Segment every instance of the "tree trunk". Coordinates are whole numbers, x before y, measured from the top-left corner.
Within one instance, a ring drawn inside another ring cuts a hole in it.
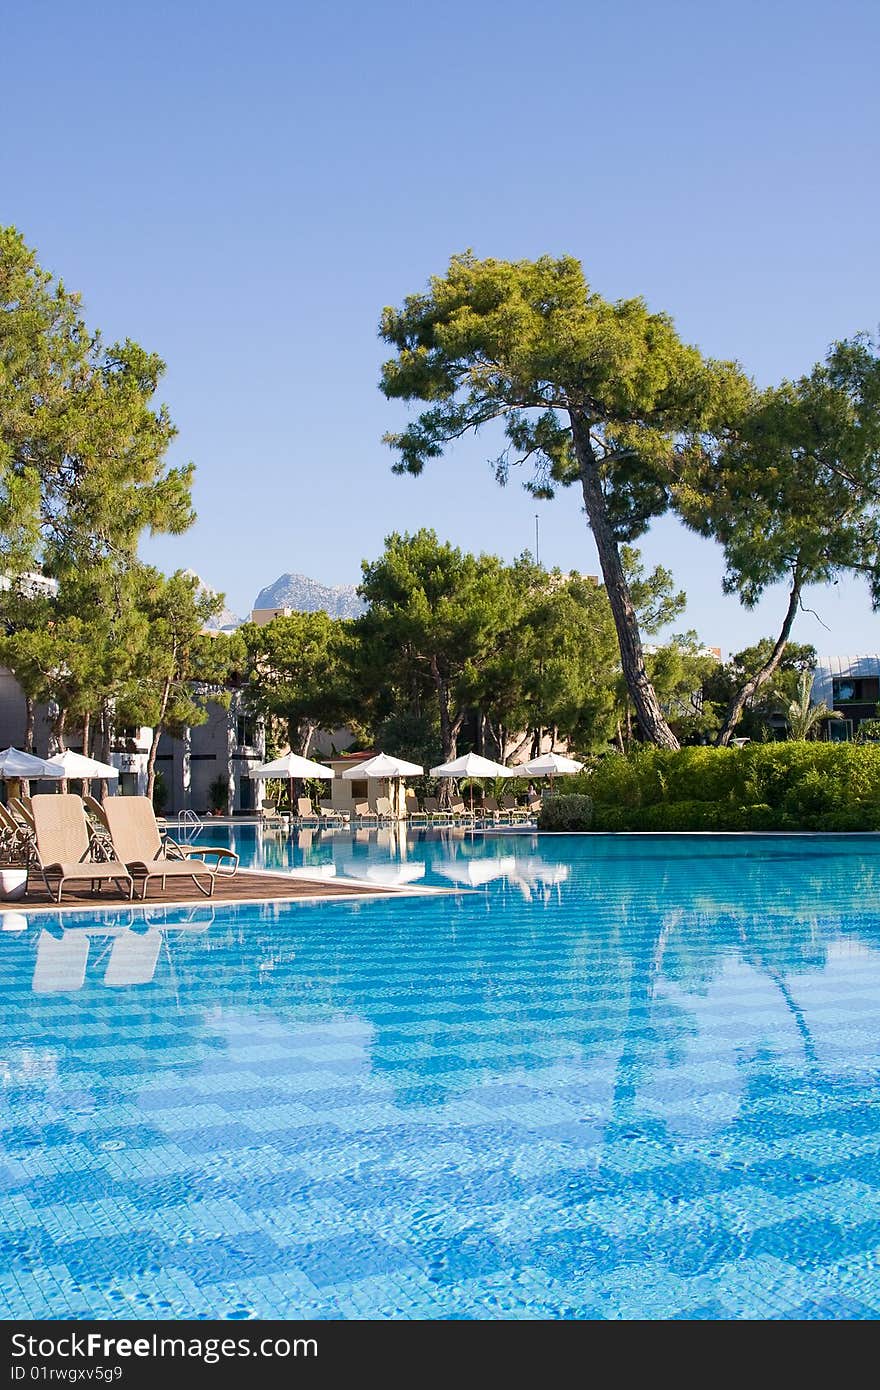
[[[91,719],[90,712],[87,710],[83,717],[82,730],[83,746],[82,751],[84,758],[89,756],[90,729]],[[91,795],[91,779],[85,778],[83,781],[83,793],[86,795]]]
[[[678,740],[669,726],[647,673],[638,622],[604,497],[599,469],[586,425],[575,411],[570,414],[575,449],[588,521],[596,544],[609,602],[616,627],[623,675],[635,708],[640,729],[645,740],[660,747],[679,749]]]
[[[146,794],[148,798],[152,799],[155,785],[157,751],[163,730],[164,720],[167,709],[171,691],[171,679],[166,679],[157,719],[153,729],[147,765],[147,781]]]
[[[66,752],[65,733],[67,714],[67,709],[60,708],[53,724],[53,740],[57,745],[56,752],[61,753]],[[58,783],[60,793],[65,795],[68,791],[68,779],[64,776]]]
[[[728,746],[735,728],[748,704],[760,687],[770,679],[778,668],[785,651],[794,619],[798,610],[803,584],[799,566],[795,567],[793,575],[791,592],[786,615],[779,636],[767,661],[739,690],[730,704],[723,726],[717,738],[717,746]]]
[[[454,759],[456,755],[456,741],[458,729],[453,732],[453,727],[449,707],[449,694],[448,687],[445,677],[441,674],[436,657],[432,655],[430,666],[432,678],[434,682],[438,700],[442,754],[444,762]],[[459,719],[457,728],[460,728],[461,720]]]
[[[25,696],[25,708],[26,718],[23,747],[24,751],[30,753],[34,752],[35,707],[34,700],[29,696]],[[21,794],[26,797],[31,796],[30,779],[21,779]]]
[[[98,756],[100,761],[109,762],[110,748],[110,727],[111,723],[110,712],[110,699],[104,699],[101,703],[99,711],[99,738],[98,743],[99,751]],[[107,779],[100,779],[98,786],[98,799],[103,801],[108,794],[108,784]]]
[[[304,719],[300,721],[297,732],[299,755],[305,758],[309,757],[312,741],[317,730],[318,725],[312,720]]]

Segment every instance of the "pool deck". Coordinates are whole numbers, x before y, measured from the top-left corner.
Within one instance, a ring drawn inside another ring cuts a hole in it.
[[[234,876],[218,874],[213,898],[206,898],[191,880],[176,878],[163,889],[159,880],[152,880],[145,905],[190,905],[194,903],[232,904],[273,901],[313,901],[327,899],[385,896],[411,891],[408,887],[396,887],[328,877],[308,878],[301,874],[285,874],[240,869]],[[102,908],[128,905],[132,902],[112,884],[105,885],[97,892],[92,892],[87,883],[75,884],[63,891],[60,904],[49,896],[39,873],[30,872],[26,896],[15,901],[0,902],[0,912],[21,912],[56,911],[60,908]],[[138,894],[133,903],[142,905],[143,901]],[[422,888],[421,893],[436,891]]]

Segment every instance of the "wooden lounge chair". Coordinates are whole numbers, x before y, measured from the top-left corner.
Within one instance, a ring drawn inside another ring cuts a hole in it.
[[[310,823],[315,825],[320,823],[320,816],[315,810],[312,802],[309,797],[299,797],[297,800],[297,806],[296,819],[300,825]]]
[[[390,799],[386,797],[378,797],[376,801],[376,810],[377,818],[381,821],[386,821],[393,820],[397,818]]]
[[[286,818],[284,813],[280,812],[278,806],[275,802],[268,800],[264,800],[260,802],[259,811],[259,815],[260,821],[263,826],[268,826],[279,825],[284,826]]]
[[[322,824],[329,824],[344,825],[349,823],[350,817],[349,813],[338,808],[327,802],[321,802],[319,805],[319,817]]]
[[[17,818],[4,806],[0,804],[0,852],[6,862],[16,862],[20,860],[27,864],[33,858],[34,840],[32,827]]]
[[[114,882],[130,899],[134,892],[134,879],[122,859],[98,862],[92,858],[92,841],[81,798],[74,794],[37,794],[32,798],[31,809],[34,821],[35,855],[37,864],[48,892],[60,904],[64,884],[69,881],[91,882],[93,891],[97,891],[104,882]]]
[[[445,806],[441,807],[438,798],[428,798],[425,803],[425,807],[430,816],[430,823],[434,825],[450,824],[452,819],[450,806]]]
[[[113,856],[113,850],[109,827],[102,804],[90,795],[84,793],[82,798],[90,831],[92,837],[94,857],[104,860],[111,860]]]
[[[103,805],[116,857],[123,862],[136,881],[142,881],[141,897],[145,899],[150,879],[161,878],[163,890],[167,879],[188,877],[205,896],[212,896],[220,860],[228,860],[231,864],[228,874],[234,874],[238,866],[238,855],[231,850],[212,847],[199,848],[163,842],[151,801],[145,797],[116,795],[104,801]],[[218,859],[217,868],[211,868],[201,856],[212,856]]]

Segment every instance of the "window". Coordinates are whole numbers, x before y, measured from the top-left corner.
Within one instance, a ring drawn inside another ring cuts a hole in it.
[[[237,717],[236,734],[236,741],[238,746],[253,747],[256,742],[256,720],[251,716],[241,715]]]
[[[352,781],[351,786],[351,796],[354,801],[365,799],[368,797],[368,784],[366,780],[360,781]]]
[[[876,703],[880,697],[880,677],[848,677],[846,678],[834,678],[832,683],[833,705],[852,703]]]
[[[836,742],[851,742],[853,734],[853,721],[848,719],[843,719],[839,720],[831,720],[828,724],[828,735],[829,741]]]

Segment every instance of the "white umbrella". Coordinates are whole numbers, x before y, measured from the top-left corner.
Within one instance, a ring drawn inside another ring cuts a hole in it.
[[[372,758],[346,769],[342,774],[344,779],[357,780],[365,778],[380,779],[404,777],[424,774],[424,767],[399,758],[381,753]]]
[[[0,753],[0,779],[12,779],[21,780],[47,778],[64,778],[65,772],[55,764],[11,747]]]
[[[393,756],[380,753],[372,758],[345,769],[342,775],[345,780],[378,779],[395,779],[424,774],[424,767]],[[389,800],[391,789],[389,784]]]
[[[585,764],[555,753],[547,753],[537,757],[524,764],[518,766],[515,770],[517,775],[544,777],[553,777],[557,775],[568,775],[580,772]]]
[[[511,769],[471,752],[450,762],[430,768],[431,776],[450,777],[458,777],[467,776],[492,778],[513,776],[517,774]]]
[[[246,775],[252,778],[286,778],[290,781],[289,794],[291,815],[293,815],[293,783],[295,779],[332,779],[336,774],[332,769],[289,751],[281,757],[264,764],[248,768]]]
[[[454,760],[437,766],[430,769],[431,775],[446,778],[472,777],[489,778],[509,777],[516,775],[510,768],[496,763],[472,752],[470,752]],[[470,809],[473,814],[473,786],[470,790]]]
[[[47,760],[49,764],[62,769],[61,775],[66,778],[78,780],[99,779],[105,780],[118,779],[120,771],[113,766],[66,749],[64,752],[54,755]]]

